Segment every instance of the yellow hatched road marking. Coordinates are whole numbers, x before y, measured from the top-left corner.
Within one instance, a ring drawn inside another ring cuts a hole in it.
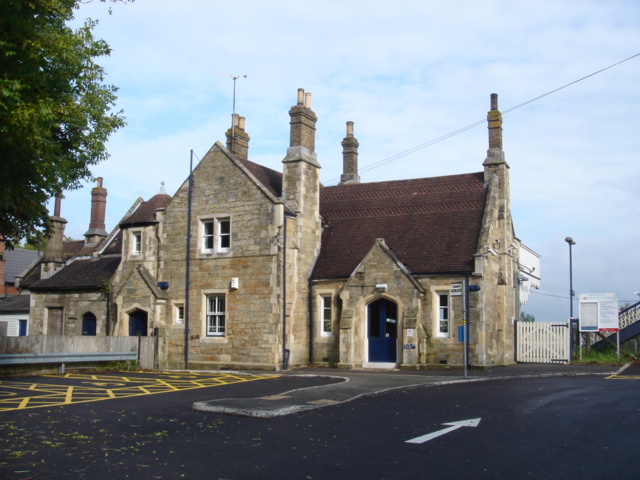
[[[50,378],[82,380],[93,380],[98,382],[83,382],[94,386],[67,386],[69,385],[35,383],[29,384],[22,382],[8,381],[0,381],[0,390],[7,389],[14,391],[33,392],[28,396],[22,397],[15,394],[4,398],[0,397],[0,411],[17,410],[21,409],[49,407],[67,404],[82,403],[104,400],[203,388],[275,378],[280,375],[248,375],[244,376],[224,374],[195,374],[181,375],[169,374],[165,372],[165,378],[158,378],[158,374],[153,374],[152,379],[145,375],[133,376],[81,374],[45,375]],[[122,388],[113,388],[121,381]],[[39,393],[33,397],[33,393]]]
[[[74,387],[70,386],[72,387],[68,387],[65,397],[65,403],[71,403],[72,396]]]

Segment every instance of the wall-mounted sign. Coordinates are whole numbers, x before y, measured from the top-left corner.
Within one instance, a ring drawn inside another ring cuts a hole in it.
[[[601,331],[619,331],[618,306],[617,293],[598,293],[596,294],[580,294],[579,297],[580,314],[579,319],[580,331],[584,332]]]
[[[414,344],[404,344],[404,349],[415,349],[416,347],[416,345]]]
[[[462,284],[463,283],[460,282],[456,283],[452,283],[451,285],[450,296],[462,296]]]

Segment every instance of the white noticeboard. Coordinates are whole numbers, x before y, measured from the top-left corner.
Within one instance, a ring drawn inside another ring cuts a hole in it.
[[[597,294],[579,294],[580,316],[580,331],[584,332],[601,331],[618,331],[619,327],[617,294],[613,293],[601,293]]]
[[[453,296],[462,296],[462,284],[463,283],[460,282],[456,283],[452,283],[451,286],[450,295]]]

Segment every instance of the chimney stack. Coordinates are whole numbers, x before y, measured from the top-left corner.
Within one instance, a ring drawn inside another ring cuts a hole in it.
[[[105,223],[107,190],[102,186],[103,182],[103,177],[98,177],[96,185],[91,192],[92,196],[91,205],[91,215],[89,229],[84,235],[85,237],[85,246],[92,246],[98,243],[103,238],[107,236]]]
[[[290,147],[302,146],[314,153],[315,145],[315,134],[317,118],[315,114],[311,109],[311,93],[305,93],[301,87],[298,91],[297,105],[291,108],[290,113]]]
[[[245,130],[245,117],[242,117],[235,113],[232,115],[232,126],[226,131],[227,143],[227,148],[236,158],[247,160],[248,158],[248,153],[250,137]]]
[[[63,246],[64,242],[64,232],[67,219],[60,217],[61,201],[60,197],[56,197],[54,207],[54,215],[50,217],[52,228],[52,233],[46,242],[41,265],[41,274],[42,278],[46,278],[54,273],[64,265],[65,261],[64,250]]]
[[[501,113],[498,109],[498,95],[494,93],[491,96],[491,109],[488,113],[487,117],[489,133],[489,148],[497,148],[502,149],[502,118]]]
[[[355,184],[360,183],[360,178],[358,174],[358,151],[359,143],[354,136],[353,121],[346,122],[346,136],[341,143],[343,150],[343,174],[341,175],[340,184]]]
[[[291,130],[290,146],[287,150],[287,154],[283,161],[284,167],[282,192],[285,203],[296,213],[303,212],[307,213],[310,218],[315,218],[319,213],[319,173],[320,165],[317,160],[317,155],[314,151],[315,141],[315,125],[317,118],[315,114],[311,109],[311,93],[305,94],[304,89],[298,89],[297,104],[290,109],[289,113],[291,118],[290,122]]]
[[[505,159],[504,152],[502,148],[502,117],[501,113],[498,109],[498,95],[494,93],[491,96],[491,109],[487,115],[489,143],[489,147],[487,151],[487,157],[483,164],[485,168],[485,175],[487,182],[491,171],[495,171],[497,167],[502,166],[509,167]]]

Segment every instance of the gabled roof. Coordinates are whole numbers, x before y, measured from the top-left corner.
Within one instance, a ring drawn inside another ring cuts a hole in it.
[[[100,288],[106,280],[110,280],[114,274],[120,263],[121,259],[118,255],[113,257],[91,258],[82,258],[76,259],[50,277],[37,282],[30,287],[31,292],[66,290],[96,290]]]
[[[255,163],[245,159],[237,159],[268,191],[278,198],[282,196],[282,173]]]
[[[165,207],[171,201],[172,197],[165,193],[158,193],[147,201],[143,201],[133,213],[121,221],[120,227],[126,227],[150,225],[156,223],[156,210]]]
[[[346,278],[351,274],[374,244],[377,238],[383,238],[388,247],[413,274],[461,273],[473,271],[477,243],[483,216],[487,190],[484,184],[484,173],[480,173],[384,182],[341,185],[320,188],[320,213],[328,227],[323,231],[321,251],[312,274],[312,279]]]

